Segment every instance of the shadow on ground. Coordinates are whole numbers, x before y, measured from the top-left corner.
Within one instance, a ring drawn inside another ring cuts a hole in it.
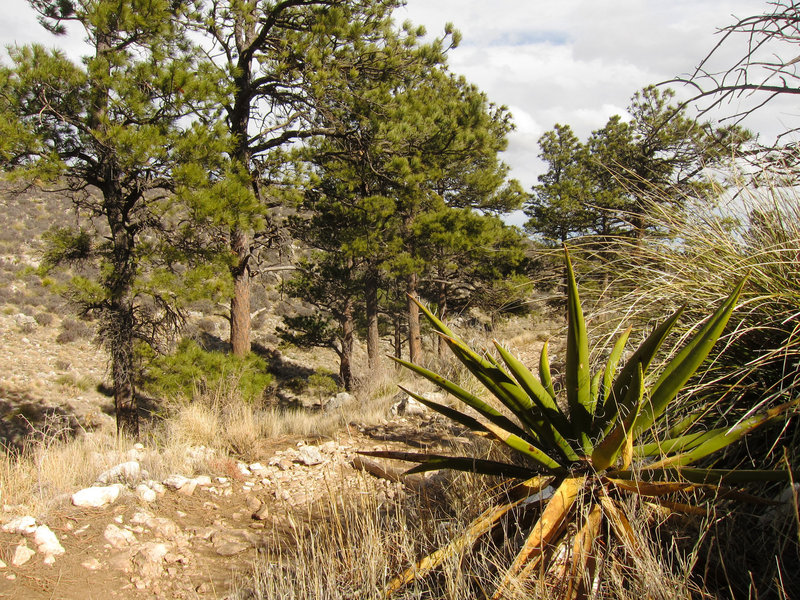
[[[83,429],[69,405],[57,406],[49,405],[43,400],[26,393],[9,390],[0,385],[0,444],[8,449],[23,450],[27,441],[36,439],[57,437],[66,438],[73,438]]]

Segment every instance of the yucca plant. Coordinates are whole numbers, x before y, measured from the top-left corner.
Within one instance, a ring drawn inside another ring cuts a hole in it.
[[[408,473],[447,469],[476,472],[518,480],[507,496],[469,526],[466,533],[422,560],[391,581],[386,591],[389,595],[440,565],[447,557],[471,547],[484,534],[494,529],[508,511],[536,494],[544,498],[540,514],[492,598],[504,597],[514,582],[524,582],[535,572],[547,572],[556,547],[571,540],[566,598],[587,595],[597,564],[597,541],[608,531],[609,543],[619,543],[630,549],[635,547],[634,531],[622,503],[627,495],[639,495],[644,503],[662,511],[706,512],[701,505],[674,499],[677,493],[695,491],[710,498],[731,497],[755,500],[737,488],[746,482],[790,480],[789,471],[725,469],[692,466],[797,406],[797,400],[748,418],[731,427],[691,429],[701,415],[692,415],[669,428],[665,422],[668,409],[682,388],[707,357],[728,322],[743,286],[744,280],[655,377],[647,371],[681,314],[680,308],[649,335],[622,366],[621,361],[631,329],[624,331],[612,348],[606,366],[593,375],[590,369],[588,336],[570,258],[565,249],[568,279],[568,329],[563,398],[555,390],[545,344],[540,357],[537,377],[496,340],[498,357],[473,351],[420,302],[421,309],[458,359],[507,410],[502,412],[483,399],[423,367],[396,358],[398,362],[442,388],[476,411],[476,417],[406,390],[416,400],[476,432],[501,442],[523,458],[513,463],[474,458],[391,451],[367,452],[372,456],[418,462]],[[541,493],[549,486],[555,490],[549,497]]]

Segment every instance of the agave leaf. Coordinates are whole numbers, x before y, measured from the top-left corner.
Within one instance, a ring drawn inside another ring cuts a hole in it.
[[[522,363],[495,340],[495,344],[501,357],[507,365],[510,372],[522,388],[536,404],[543,418],[540,425],[549,435],[548,442],[557,445],[563,456],[570,461],[577,461],[578,457],[565,438],[571,434],[569,423],[553,399],[542,385]]]
[[[628,388],[640,365],[643,373],[647,373],[650,364],[669,333],[677,322],[685,307],[681,307],[653,331],[637,349],[620,372],[614,382],[611,393],[606,401],[602,411],[595,420],[594,430],[596,434],[606,431],[611,427],[620,410],[620,404],[625,397]]]
[[[668,433],[668,438],[674,438],[679,436],[689,429],[707,413],[707,409],[704,408],[700,410],[689,414],[682,418],[678,423],[671,427]]]
[[[616,535],[624,544],[627,550],[630,554],[635,556],[640,553],[636,535],[622,507],[605,492],[600,497],[601,502],[604,512]]]
[[[643,481],[688,481],[693,483],[718,485],[723,484],[742,484],[758,482],[790,481],[797,478],[800,474],[786,470],[709,469],[688,467],[673,467],[675,468],[642,469],[635,472],[628,470],[624,470],[609,472],[608,477],[628,480],[639,479]]]
[[[525,430],[478,397],[465,390],[456,384],[425,368],[395,357],[390,357],[396,362],[427,379],[477,411],[486,418],[499,426],[524,438],[530,436]]]
[[[590,408],[592,403],[588,337],[574,273],[568,251],[565,246],[565,252],[567,271],[567,304],[568,320],[566,370],[565,374],[567,393],[567,399],[574,436],[586,455],[590,454],[592,448],[590,439],[592,419]]]
[[[661,457],[695,447],[711,437],[725,432],[728,428],[720,428],[707,431],[701,431],[672,438],[638,445],[634,447],[634,455],[638,458],[644,458],[656,456]]]
[[[603,406],[605,407],[611,395],[615,373],[628,339],[632,331],[632,326],[629,326],[620,336],[617,340],[610,354],[603,373]]]
[[[538,411],[532,399],[507,372],[478,355],[460,341],[440,334],[454,353],[475,377],[503,403],[535,436],[536,442],[540,440],[557,451],[559,446],[553,441],[552,427],[544,421],[542,414]]]
[[[487,423],[486,428],[496,437],[502,442],[511,448],[529,457],[553,474],[560,474],[565,472],[565,468],[540,449],[534,446],[518,436],[503,429],[491,423]]]
[[[385,451],[361,451],[357,453],[365,456],[421,463],[405,472],[404,475],[444,469],[498,476],[503,476],[527,480],[538,474],[535,470],[511,464],[470,457],[456,457],[434,454],[387,450]]]
[[[620,452],[626,444],[632,443],[633,425],[639,413],[644,392],[644,379],[641,367],[640,367],[634,380],[628,389],[626,398],[624,404],[632,407],[630,412],[623,419],[618,421],[616,426],[601,442],[597,444],[592,454],[592,465],[598,472],[607,469],[616,462]],[[630,459],[626,459],[626,463],[630,464]]]
[[[385,595],[389,597],[401,588],[416,579],[421,579],[449,558],[471,548],[478,538],[492,529],[506,513],[523,500],[518,500],[510,503],[505,503],[487,510],[472,522],[466,532],[457,537],[453,541],[417,562],[413,567],[407,569],[400,575],[390,581],[385,590]]]
[[[602,374],[599,370],[591,379],[590,394],[590,403],[587,410],[591,418],[594,419],[596,408],[598,404],[600,385]]]
[[[548,352],[548,346],[549,342],[545,341],[540,355],[539,368],[539,374],[541,383],[553,400],[557,399],[553,384],[549,365]]]
[[[796,400],[770,409],[761,414],[746,419],[728,429],[709,436],[698,445],[690,450],[681,454],[663,459],[650,465],[645,466],[644,469],[654,469],[688,465],[723,448],[737,441],[759,427],[782,416],[788,411],[797,406],[800,400]]]
[[[457,339],[456,335],[417,298],[413,296],[409,295],[407,296],[417,305],[434,327],[438,331],[452,338]]]
[[[519,418],[534,405],[532,400],[526,395],[506,372],[472,350],[459,339],[440,334],[456,356],[479,381],[488,389],[508,408]]]
[[[665,516],[669,516],[675,513],[704,517],[708,515],[708,510],[703,506],[699,506],[691,504],[672,501],[660,498],[657,501],[644,504],[649,508]]]
[[[470,416],[455,409],[430,400],[419,394],[414,393],[401,385],[398,385],[398,388],[419,402],[452,420],[465,426],[473,431],[481,431],[488,432],[488,429],[478,420]]]
[[[696,485],[688,482],[676,482],[672,481],[660,482],[651,482],[639,480],[629,480],[613,478],[604,478],[604,481],[613,485],[618,489],[631,493],[646,497],[657,497],[690,490]]]
[[[525,542],[492,598],[496,600],[503,597],[509,585],[531,560],[541,555],[548,544],[552,542],[559,533],[565,526],[572,508],[580,492],[584,487],[586,480],[586,475],[581,475],[564,479],[548,502],[541,515]]]
[[[643,408],[635,425],[635,436],[650,427],[655,420],[660,416],[705,359],[720,336],[731,315],[746,280],[746,277],[737,286],[728,298],[682,350],[667,364],[650,393],[650,400]]]

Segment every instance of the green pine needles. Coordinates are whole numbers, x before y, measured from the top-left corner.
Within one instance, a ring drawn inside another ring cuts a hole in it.
[[[632,549],[634,532],[622,503],[631,493],[660,510],[696,511],[700,506],[674,501],[675,495],[695,490],[713,498],[749,481],[790,481],[790,471],[780,471],[707,468],[696,463],[744,437],[756,428],[782,417],[798,405],[796,400],[748,418],[731,427],[692,430],[691,426],[701,415],[690,415],[680,427],[669,429],[665,417],[678,394],[707,357],[729,321],[745,281],[740,282],[726,300],[657,374],[650,374],[650,366],[682,313],[679,309],[652,332],[622,366],[622,358],[631,329],[624,331],[611,350],[606,366],[594,373],[590,369],[588,336],[571,262],[566,252],[568,280],[568,333],[564,389],[556,391],[550,371],[546,345],[542,352],[537,376],[495,340],[499,358],[474,352],[422,304],[420,308],[455,355],[504,408],[500,409],[426,368],[401,360],[396,361],[453,395],[477,413],[477,417],[408,392],[413,398],[468,428],[503,443],[522,459],[513,463],[419,453],[373,452],[364,454],[419,462],[409,474],[446,468],[500,476],[517,481],[508,497],[471,524],[467,532],[394,579],[386,590],[389,594],[430,572],[450,556],[471,547],[480,536],[493,530],[508,511],[549,486],[556,491],[541,503],[541,513],[492,597],[499,598],[528,583],[533,573],[548,573],[560,545],[571,543],[566,598],[586,595],[604,561],[597,559],[604,548],[622,545]]]

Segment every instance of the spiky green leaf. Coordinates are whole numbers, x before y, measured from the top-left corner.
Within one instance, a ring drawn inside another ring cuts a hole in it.
[[[568,251],[565,246],[565,255],[567,270],[567,306],[568,318],[566,372],[567,399],[574,436],[586,454],[591,453],[591,442],[590,438],[592,422],[590,408],[592,403],[588,337],[574,273]]]
[[[720,336],[730,317],[746,280],[746,278],[739,283],[731,294],[687,345],[667,364],[650,393],[649,402],[644,405],[634,426],[634,434],[636,435],[649,428],[655,420],[660,416],[705,359]]]

